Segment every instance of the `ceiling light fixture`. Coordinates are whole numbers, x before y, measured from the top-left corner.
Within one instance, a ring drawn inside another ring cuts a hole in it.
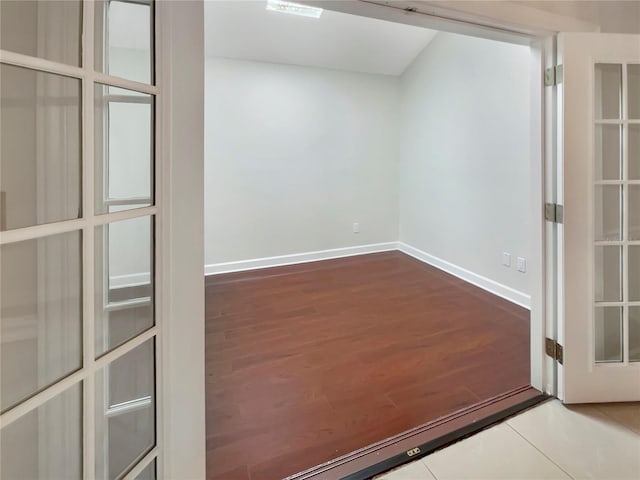
[[[322,8],[313,7],[281,0],[267,0],[266,10],[275,11],[313,18],[320,18],[323,10]]]

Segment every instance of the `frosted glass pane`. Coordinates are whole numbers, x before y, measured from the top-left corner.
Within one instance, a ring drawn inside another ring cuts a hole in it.
[[[595,323],[594,327],[595,335],[595,358],[596,362],[620,362],[623,360],[622,351],[622,307],[603,307],[595,309]]]
[[[634,180],[640,179],[640,124],[630,124],[628,127],[629,147],[628,151],[629,159],[629,179]]]
[[[156,460],[153,460],[136,478],[136,480],[156,480]]]
[[[595,92],[596,96],[595,103],[595,111],[596,119],[621,119],[621,96],[622,74],[622,66],[619,64],[595,64]]]
[[[7,244],[0,246],[0,407],[3,411],[81,367],[82,363],[82,267],[81,232],[75,231],[26,241]]]
[[[152,51],[153,39],[153,2],[111,1],[95,1],[95,66],[96,70],[120,77],[144,83],[152,83],[154,66]]]
[[[636,306],[634,307],[630,307],[629,312],[629,360],[636,362],[640,361],[640,307]]]
[[[628,276],[628,281],[629,301],[640,301],[640,246],[635,246],[629,246],[629,262],[628,267],[629,271]]]
[[[73,480],[82,478],[82,389],[81,384],[77,384],[43,404],[2,429],[0,435],[0,478],[10,480],[60,479]]]
[[[627,66],[628,80],[627,89],[628,87],[628,113],[630,119],[640,119],[640,64],[631,64]]]
[[[595,186],[595,240],[621,240],[622,231],[621,224],[621,202],[622,198],[621,193],[622,191],[620,186],[610,185],[604,186]]]
[[[66,0],[62,1],[46,0],[39,1],[25,0],[1,0],[0,5],[0,49],[7,50],[31,56],[62,63],[79,66],[81,61],[81,48],[82,2],[78,0]]]
[[[621,247],[615,246],[596,246],[595,251],[595,302],[612,301],[622,301],[621,280]]]
[[[640,240],[640,185],[631,185],[629,188],[629,240]]]
[[[114,361],[107,368],[97,373],[96,398],[103,400],[97,402],[98,430],[104,433],[97,440],[97,452],[105,451],[107,458],[106,463],[96,462],[96,478],[115,479],[135,465],[155,444],[155,352],[153,338]]]
[[[110,206],[115,205],[121,210],[144,207],[153,203],[153,115],[153,96],[128,90],[101,85],[96,85],[95,90],[96,119],[95,128],[96,189],[95,208],[97,213],[106,213],[110,211]]]
[[[0,64],[0,173],[0,230],[14,229],[58,221],[78,218],[81,213],[81,137],[81,87],[80,80],[5,64]]]
[[[145,216],[96,227],[95,241],[96,261],[95,277],[96,295],[96,354],[101,355],[154,325],[153,252],[153,218]]]
[[[595,147],[596,163],[596,179],[601,180],[617,180],[621,178],[621,168],[622,164],[621,149],[621,130],[619,125],[596,125],[595,130],[595,139],[596,143]]]

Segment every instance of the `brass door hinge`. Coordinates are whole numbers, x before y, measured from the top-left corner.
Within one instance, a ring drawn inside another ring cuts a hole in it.
[[[550,222],[559,224],[563,224],[564,215],[563,206],[558,204],[550,203],[545,203],[545,219]]]
[[[544,80],[545,86],[555,86],[563,82],[563,66],[558,64],[557,66],[546,68],[544,75]]]
[[[545,342],[545,348],[546,354],[563,365],[563,346],[556,342],[556,341],[546,337]]]

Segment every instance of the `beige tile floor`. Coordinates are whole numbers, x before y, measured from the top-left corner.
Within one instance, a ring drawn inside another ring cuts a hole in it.
[[[556,400],[552,400],[428,456],[380,476],[376,480],[425,480],[502,479],[514,480],[525,479],[593,479],[610,480],[627,479],[640,480],[640,403],[567,406]]]

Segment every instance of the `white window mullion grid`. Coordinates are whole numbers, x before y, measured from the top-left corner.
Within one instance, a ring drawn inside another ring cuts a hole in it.
[[[88,370],[83,382],[83,478],[88,479],[94,478],[96,461],[95,382],[95,316],[94,303],[95,299],[94,270],[95,254],[94,227],[90,222],[83,227],[83,340],[83,367]],[[83,6],[82,66],[86,74],[82,79],[83,94],[82,116],[82,138],[83,152],[82,163],[83,193],[82,198],[83,218],[92,220],[94,216],[94,122],[94,90],[92,74],[94,69],[94,2],[84,1]]]
[[[164,224],[169,225],[170,210],[165,195],[170,190],[168,186],[169,178],[167,155],[170,150],[171,138],[169,123],[169,70],[165,55],[159,55],[159,50],[170,51],[166,43],[169,37],[168,32],[163,31],[163,19],[167,18],[165,2],[158,1],[152,3],[151,8],[155,31],[151,41],[154,67],[153,77],[155,85],[161,87],[156,95],[154,105],[154,123],[153,156],[155,160],[153,173],[155,206],[161,213],[155,216],[154,229],[155,260],[152,270],[154,274],[154,306],[155,324],[157,329],[155,351],[155,369],[156,381],[155,386],[156,412],[156,447],[127,476],[124,480],[134,480],[144,467],[156,458],[162,457],[162,461],[156,461],[156,477],[160,479],[165,478],[165,468],[168,463],[168,455],[161,453],[165,447],[165,431],[168,427],[164,421],[166,409],[165,398],[165,362],[169,362],[168,355],[169,349],[163,334],[165,322],[171,306],[169,300],[170,278],[168,274],[169,228]]]
[[[79,230],[89,226],[95,227],[118,221],[159,214],[159,207],[155,205],[153,206],[133,209],[99,215],[89,218],[76,219],[40,225],[19,229],[0,232],[0,244],[4,244],[33,239],[49,235]]]
[[[621,241],[595,241],[593,246],[618,246],[622,249],[620,258],[622,298],[620,302],[596,302],[594,307],[620,307],[622,311],[622,362],[607,362],[597,363],[597,367],[626,366],[631,364],[630,360],[629,315],[630,307],[640,307],[640,301],[631,301],[629,289],[629,246],[640,246],[640,240],[631,240],[629,226],[630,217],[629,206],[630,185],[640,185],[640,180],[631,180],[629,176],[629,125],[640,124],[640,119],[630,119],[628,109],[628,80],[627,75],[628,63],[620,61],[622,78],[620,104],[621,119],[601,119],[593,121],[595,125],[620,125],[622,131],[621,138],[622,171],[620,180],[597,180],[593,182],[594,186],[603,185],[619,185],[622,189],[622,196],[620,204],[621,209],[622,237]],[[592,324],[592,329],[596,327]]]
[[[84,366],[36,394],[32,396],[5,412],[0,417],[0,428],[7,426],[23,416],[74,385],[99,371],[111,362],[123,356],[148,340],[156,336],[158,332],[158,326],[154,326],[149,329],[102,356],[92,361],[90,365]]]
[[[598,119],[600,120],[595,120],[595,124],[598,125],[619,125],[621,121],[618,119]],[[625,119],[625,122],[631,124],[640,124],[640,119]],[[626,63],[624,66],[626,72]],[[626,84],[626,80],[624,80],[625,82]]]
[[[628,159],[628,128],[629,130],[627,103],[627,63],[622,63],[622,92],[621,96],[622,128],[622,142],[621,146],[622,160],[622,188],[623,192],[622,205],[622,220],[623,224],[622,235],[623,243],[621,260],[622,276],[622,297],[623,303],[622,312],[623,316],[622,321],[622,334],[623,364],[628,366],[630,345],[629,340],[629,298],[628,284],[629,274],[628,270],[629,262],[629,208]]]
[[[0,62],[47,72],[81,79],[90,75],[93,81],[107,85],[154,95],[159,94],[159,89],[157,85],[152,85],[122,78],[110,76],[93,70],[93,65],[89,66],[85,65],[82,68],[58,63],[43,59],[4,50],[0,50]],[[85,0],[85,5],[92,3]]]
[[[82,218],[57,222],[0,232],[0,245],[80,230],[82,235],[83,283],[83,363],[82,367],[26,399],[0,415],[0,429],[4,428],[78,383],[83,382],[83,479],[95,479],[95,379],[96,373],[118,358],[126,354],[150,339],[156,337],[155,348],[156,418],[161,419],[161,346],[158,338],[160,319],[160,308],[155,308],[155,322],[154,326],[96,359],[95,352],[94,239],[96,227],[120,220],[150,216],[155,219],[155,248],[156,278],[162,278],[161,249],[164,243],[158,226],[162,221],[159,208],[161,185],[162,158],[159,154],[162,143],[159,133],[159,111],[164,100],[159,96],[160,88],[156,85],[151,85],[125,79],[94,71],[94,1],[84,0],[83,5],[82,67],[77,67],[0,49],[0,62],[8,64],[79,79],[82,84],[82,202]],[[155,96],[154,135],[154,155],[155,205],[96,216],[94,210],[94,87],[96,83],[137,91]],[[163,436],[161,422],[156,422],[156,444],[131,470],[124,478],[133,479],[157,458]],[[156,307],[162,307],[166,302],[162,295],[161,282],[155,282]],[[157,69],[159,56],[153,51]],[[162,464],[158,463],[158,470],[162,470]]]

